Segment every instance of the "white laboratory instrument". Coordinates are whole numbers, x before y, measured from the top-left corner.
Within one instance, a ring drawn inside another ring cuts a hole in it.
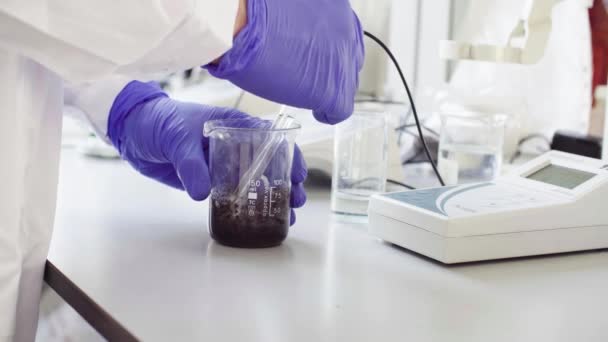
[[[509,118],[505,139],[505,151],[508,155],[515,150],[520,140],[532,134],[539,134],[550,138],[558,130],[567,128],[580,134],[587,131],[592,102],[591,94],[593,65],[589,8],[595,2],[588,0],[491,0],[469,2],[463,15],[458,17],[457,33],[453,37],[459,41],[443,43],[440,56],[444,58],[459,60],[454,66],[446,92],[448,96],[436,101],[440,111],[462,110],[506,114]],[[451,44],[459,45],[463,48],[443,49]]]
[[[563,0],[526,0],[522,14],[517,20],[505,45],[477,44],[467,42],[444,40],[440,42],[440,57],[444,59],[484,61],[498,63],[535,64],[542,58],[545,53],[552,29],[552,22],[551,17],[554,6]],[[593,0],[569,0],[579,2],[582,7],[590,8],[593,4]]]
[[[608,248],[608,211],[605,204],[608,199],[608,166],[600,160],[577,156],[561,152],[551,151],[523,165],[507,176],[503,176],[492,182],[392,193],[374,196],[370,202],[369,211],[370,233],[377,237],[447,264]]]

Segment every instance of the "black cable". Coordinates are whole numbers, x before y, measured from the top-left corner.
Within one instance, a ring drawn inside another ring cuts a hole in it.
[[[375,177],[369,177],[361,179],[360,179],[356,181],[350,182],[343,181],[345,182],[343,182],[345,186],[350,187],[360,186],[365,183],[371,182],[371,183],[380,181],[380,179]]]
[[[412,113],[411,106],[408,110],[408,111],[405,116],[406,117],[403,117],[401,121],[403,124],[407,124]],[[398,138],[397,143],[400,148],[402,145],[402,138],[405,130],[396,130],[398,133]]]
[[[516,151],[510,159],[509,162],[509,164],[513,164],[522,154],[520,151]]]
[[[411,160],[410,158],[410,160],[402,162],[402,166],[417,165],[425,164],[428,163],[428,160]]]
[[[549,146],[551,145],[551,141],[545,136],[542,134],[536,133],[532,133],[534,134],[530,134],[522,138],[518,141],[518,146],[520,146],[528,141],[532,140],[533,139],[538,139],[543,141],[547,143],[548,147]]]
[[[533,133],[526,136],[522,138],[518,141],[517,147],[518,149],[510,159],[508,163],[513,164],[522,154],[522,153],[520,149],[523,144],[529,141],[534,139],[538,139],[543,141],[548,145],[547,150],[551,150],[551,142],[548,138],[541,134],[537,133]],[[538,151],[542,153],[544,151]]]
[[[428,163],[428,159],[427,161],[426,158],[424,160],[420,159],[417,158],[421,157],[419,156],[425,152],[421,149],[413,156],[406,160],[403,160],[401,163],[402,166],[417,164],[423,164]]]
[[[386,52],[398,71],[399,75],[407,93],[408,97],[414,117],[419,136],[427,157],[436,175],[439,182],[442,186],[446,186],[432,158],[428,147],[424,138],[420,122],[414,102],[413,98],[406,80],[400,66],[395,57],[388,47],[378,38],[372,34],[364,30],[364,34],[375,42]]]
[[[388,183],[392,184],[406,188],[410,190],[415,190],[416,188],[412,186],[406,184],[395,180],[389,179],[388,178],[387,183]]]
[[[408,128],[414,127],[417,125],[415,124],[404,124],[406,125],[402,125],[395,128],[395,131],[407,131]],[[438,137],[441,135],[436,131],[424,125],[422,125],[422,128],[432,134]]]

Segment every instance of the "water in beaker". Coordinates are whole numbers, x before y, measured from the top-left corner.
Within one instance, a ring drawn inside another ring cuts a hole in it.
[[[487,181],[494,179],[500,174],[503,157],[504,133],[506,117],[502,115],[486,114],[476,115],[443,115],[438,160],[439,170],[447,185],[451,185]]]
[[[333,212],[340,214],[366,216],[370,197],[375,194],[385,192],[388,164],[387,149],[387,116],[384,112],[368,111],[356,111],[349,119],[335,126],[331,205]]]

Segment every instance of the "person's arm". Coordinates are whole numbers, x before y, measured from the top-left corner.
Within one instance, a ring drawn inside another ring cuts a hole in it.
[[[239,4],[245,4],[245,0],[230,0],[221,2],[209,0],[197,1],[197,7],[193,8],[187,19],[168,35],[163,40],[158,46],[151,50],[135,62],[118,67],[112,74],[96,81],[71,86],[66,89],[65,104],[76,108],[86,116],[92,124],[97,134],[108,142],[106,135],[109,112],[114,100],[122,89],[136,77],[140,79],[146,79],[146,73],[153,73],[184,70],[189,67],[205,64],[212,60],[216,59],[231,47],[233,35],[239,31],[246,23],[246,12],[242,7],[237,10]],[[215,13],[211,17],[208,13]]]
[[[93,129],[96,135],[110,145],[110,141],[107,135],[107,131],[108,117],[113,103],[118,95],[132,79],[129,77],[118,75],[114,75],[92,83],[82,84],[75,86],[65,86],[64,106],[68,106],[73,108],[80,112]]]
[[[108,1],[95,0],[85,2],[78,0],[52,1],[34,0],[23,3],[16,1],[0,1],[0,47],[32,59],[70,81],[91,81],[110,75],[122,66],[135,64],[170,42],[172,48],[178,46],[174,33],[178,32],[181,45],[193,46],[197,44],[204,46],[205,53],[199,63],[207,63],[215,59],[231,47],[237,10],[239,6],[239,0],[197,0],[162,0],[150,1],[144,6],[140,0]],[[175,51],[163,49],[164,64],[178,58],[173,55]],[[156,67],[161,68],[163,63],[156,63]]]

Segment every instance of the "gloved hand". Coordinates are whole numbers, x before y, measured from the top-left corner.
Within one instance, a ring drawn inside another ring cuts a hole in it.
[[[242,122],[249,127],[256,127],[262,120],[232,109],[206,106],[198,104],[179,102],[171,99],[154,83],[142,83],[134,80],[126,86],[117,97],[111,109],[108,124],[108,136],[123,158],[129,162],[140,173],[172,187],[184,190],[195,200],[202,200],[208,197],[210,190],[210,177],[208,167],[209,139],[203,136],[203,126],[206,121],[220,119],[247,119]],[[306,200],[306,195],[302,184],[308,172],[300,149],[296,145],[292,170],[292,189],[290,205],[293,209],[303,206]],[[292,208],[292,224],[294,223],[295,215]]]
[[[351,8],[348,0],[248,0],[248,23],[235,37],[232,49],[222,56],[218,64],[212,64],[205,66],[214,76],[228,80],[241,88],[266,99],[296,107],[312,109],[316,120],[326,123],[335,124],[349,117],[353,113],[354,99],[359,83],[359,74],[364,62],[363,32],[359,21]]]

